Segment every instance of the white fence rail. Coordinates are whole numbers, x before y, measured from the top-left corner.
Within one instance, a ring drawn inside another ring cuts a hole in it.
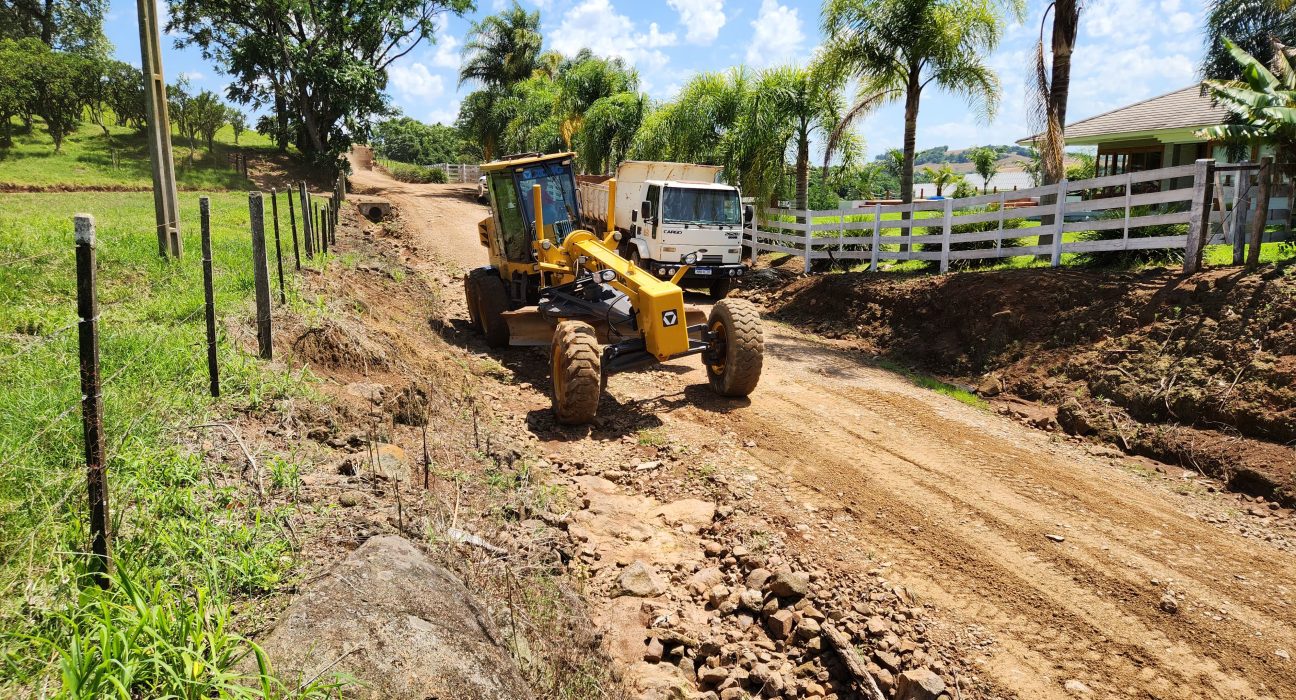
[[[744,232],[744,243],[756,252],[778,252],[803,257],[807,273],[815,259],[868,260],[871,271],[883,260],[937,260],[943,273],[953,261],[1033,255],[1050,257],[1053,266],[1060,265],[1063,254],[1146,249],[1185,249],[1185,269],[1195,270],[1200,264],[1201,250],[1208,242],[1233,242],[1247,235],[1246,204],[1257,199],[1255,186],[1235,201],[1232,209],[1213,193],[1216,182],[1214,160],[1202,160],[1194,164],[1104,177],[960,199],[919,201],[908,204],[851,204],[847,208],[832,210],[769,209]],[[1267,223],[1285,226],[1283,234],[1271,235],[1265,240],[1279,240],[1290,234],[1288,204],[1272,197],[1268,207]],[[1069,233],[1110,230],[1110,238],[1077,241]],[[1015,228],[1022,218],[1049,222],[1036,227]],[[1245,173],[1259,166],[1224,166]],[[1164,226],[1174,226],[1183,232],[1165,232]],[[1035,239],[1035,245],[1022,245],[1020,239]]]

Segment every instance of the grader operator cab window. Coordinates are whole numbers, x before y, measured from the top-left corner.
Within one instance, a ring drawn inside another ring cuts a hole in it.
[[[515,184],[509,173],[492,173],[489,182],[492,191],[497,234],[500,238],[500,248],[508,260],[515,262],[529,262],[532,258],[532,250],[529,237],[529,226],[524,224]]]
[[[579,224],[580,214],[575,192],[575,185],[569,165],[558,162],[550,162],[526,166],[517,173],[518,189],[528,229],[534,229],[535,217],[532,191],[534,186],[539,185],[541,189],[542,210],[545,233],[560,244]]]

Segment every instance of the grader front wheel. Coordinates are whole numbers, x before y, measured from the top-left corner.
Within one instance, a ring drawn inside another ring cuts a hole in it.
[[[601,354],[594,327],[579,321],[562,321],[556,328],[551,351],[551,370],[553,407],[557,420],[561,423],[574,425],[592,422],[596,414],[602,387]]]
[[[759,313],[751,303],[744,300],[726,298],[715,304],[708,318],[708,328],[712,337],[713,347],[705,359],[707,373],[713,390],[725,397],[746,397],[757,387],[763,364],[763,335],[760,325]]]

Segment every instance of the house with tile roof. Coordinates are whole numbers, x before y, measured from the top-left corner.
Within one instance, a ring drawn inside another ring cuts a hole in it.
[[[1226,150],[1223,146],[1198,137],[1195,132],[1205,127],[1224,123],[1228,115],[1227,111],[1202,92],[1200,85],[1196,84],[1069,124],[1065,128],[1067,147],[1097,146],[1097,176],[1103,176],[1190,164],[1201,158],[1214,158],[1221,163],[1228,160]],[[1022,145],[1031,145],[1036,137],[1031,135],[1017,142]]]

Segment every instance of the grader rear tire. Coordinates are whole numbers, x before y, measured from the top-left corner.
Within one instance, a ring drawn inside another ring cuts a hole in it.
[[[708,319],[708,327],[714,339],[715,347],[705,360],[708,377],[714,391],[726,397],[746,397],[757,387],[763,364],[763,337],[758,310],[748,301],[737,299],[723,299],[714,305]]]
[[[508,294],[503,280],[493,270],[488,274],[479,275],[475,281],[476,310],[480,326],[487,345],[493,348],[500,348],[509,346],[509,329],[503,314],[509,310]]]
[[[553,407],[556,418],[560,423],[572,425],[586,424],[592,421],[596,415],[602,388],[601,353],[594,328],[586,323],[578,321],[562,321],[556,328],[551,351],[551,370]]]
[[[480,268],[470,271],[464,278],[465,297],[468,310],[470,325],[477,332],[483,332],[479,309],[479,297],[478,281],[482,273],[493,274],[493,270],[489,268]]]

